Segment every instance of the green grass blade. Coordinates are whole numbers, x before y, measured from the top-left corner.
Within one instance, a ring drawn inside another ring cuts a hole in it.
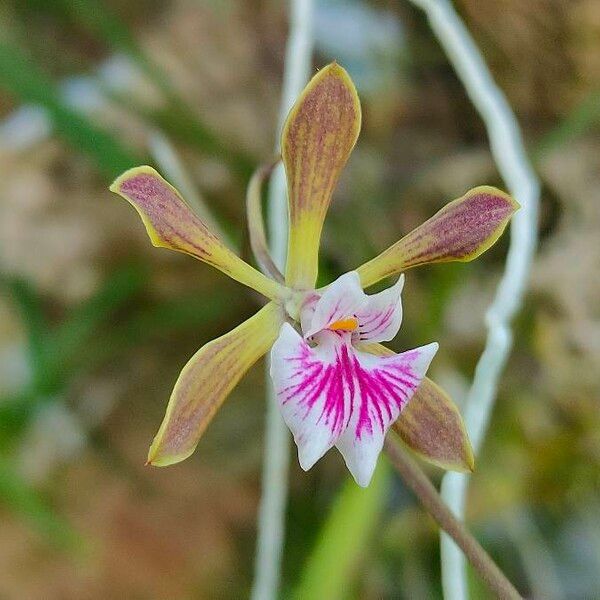
[[[48,326],[43,311],[41,300],[31,285],[25,279],[13,277],[0,280],[0,284],[8,290],[18,310],[27,335],[29,360],[34,381],[37,379],[36,371],[44,368],[45,362],[45,344],[48,331]]]
[[[119,49],[132,57],[150,73],[153,67],[147,60],[125,23],[102,2],[97,0],[60,0],[62,12],[67,15],[97,37],[106,40],[111,47]]]
[[[149,115],[153,122],[169,133],[205,152],[218,156],[231,164],[242,177],[249,178],[254,168],[254,162],[236,149],[228,148],[199,118],[174,91],[165,73],[146,55],[125,23],[103,3],[97,0],[62,0],[63,10],[93,35],[105,42],[109,48],[117,49],[129,56],[146,76],[160,89],[169,105],[166,110]]]
[[[19,440],[26,428],[31,422],[41,404],[48,399],[39,397],[29,392],[25,392],[21,394],[13,396],[0,396],[0,453],[8,452],[14,448],[15,442]]]
[[[234,148],[227,147],[215,138],[195,119],[190,117],[190,113],[180,106],[172,106],[162,110],[146,115],[157,127],[179,141],[196,148],[201,152],[209,153],[221,159],[231,167],[237,179],[245,185],[252,175],[256,167],[256,161]]]
[[[567,115],[565,119],[556,127],[544,135],[534,148],[533,155],[538,160],[545,154],[588,132],[590,128],[600,123],[600,90],[596,90],[591,93]]]
[[[52,81],[45,76],[33,61],[28,58],[21,50],[5,42],[0,42],[0,87],[23,102],[38,104],[46,109],[58,133],[77,149],[91,157],[102,171],[110,177],[115,177],[123,171],[145,161],[128,149],[109,133],[66,105],[61,99]]]
[[[0,502],[12,512],[23,518],[49,542],[58,549],[69,552],[81,551],[84,547],[82,539],[69,522],[52,509],[39,493],[23,480],[6,458],[0,458]]]
[[[369,487],[362,489],[351,480],[346,482],[332,507],[331,512],[308,559],[298,585],[292,596],[296,600],[341,600],[351,597],[356,578],[356,566],[364,552],[384,504],[389,476],[389,467],[381,461]]]
[[[146,279],[146,271],[138,265],[130,264],[119,268],[106,279],[100,288],[93,296],[71,312],[66,319],[57,329],[49,340],[49,349],[52,359],[47,375],[50,382],[50,388],[43,391],[49,393],[62,384],[64,378],[68,376],[73,362],[80,356],[90,342],[92,337],[108,320],[113,313],[140,291]]]
[[[210,326],[216,321],[229,322],[242,312],[245,305],[244,296],[233,296],[225,291],[217,289],[209,296],[199,298],[198,296],[180,298],[164,302],[145,308],[130,316],[128,320],[117,327],[113,327],[107,336],[102,337],[86,350],[86,358],[88,366],[101,363],[129,349],[132,345],[146,342],[154,338],[191,330],[201,330]]]

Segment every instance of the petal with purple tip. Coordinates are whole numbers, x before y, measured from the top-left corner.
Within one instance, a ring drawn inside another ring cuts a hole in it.
[[[404,275],[401,275],[397,283],[393,286],[376,294],[367,295],[367,303],[355,313],[359,324],[357,333],[359,340],[367,342],[379,342],[392,340],[398,332],[402,321],[402,314],[401,295],[404,283]]]
[[[381,357],[356,350],[351,344],[351,333],[325,330],[317,334],[317,345],[313,348],[288,324],[284,324],[271,353],[271,375],[283,418],[294,435],[302,468],[307,470],[334,445],[338,447],[357,483],[362,486],[368,485],[382,447],[385,434],[418,387],[438,347],[435,343],[397,355]]]
[[[153,245],[179,251],[190,255],[217,268],[234,279],[254,289],[268,298],[273,299],[281,295],[283,289],[281,285],[268,278],[245,262],[226,247],[223,243],[189,207],[174,187],[161,177],[157,171],[148,166],[141,166],[126,171],[110,186],[110,190],[118,194],[130,202],[140,215]]]
[[[354,394],[352,370],[353,360],[349,346],[340,342],[340,334],[325,331],[320,337],[320,344],[313,348],[298,334],[292,326],[286,323],[282,326],[280,334],[271,351],[271,376],[282,415],[293,435],[297,445],[300,465],[305,470],[310,469],[336,441],[348,423]]]
[[[438,343],[432,343],[422,347],[392,356],[378,357],[371,354],[355,351],[355,363],[354,370],[356,393],[352,414],[349,424],[335,444],[343,456],[347,466],[359,486],[365,487],[369,484],[382,448],[385,436],[391,424],[396,420],[419,386],[438,348]]]
[[[467,431],[459,410],[446,392],[426,376],[408,404],[393,425],[393,429],[410,448],[424,460],[444,469],[465,472],[474,471],[474,455]],[[360,350],[380,356],[393,356],[395,352],[380,344],[359,344]]]
[[[460,198],[449,203],[428,220],[375,258],[360,267],[358,271],[363,287],[367,287],[386,277],[419,265],[455,261],[466,262],[474,259],[492,246],[501,235],[514,212],[519,208],[518,203],[507,194],[493,187],[481,186],[473,189]]]
[[[288,185],[290,228],[286,274],[287,285],[300,289],[311,289],[314,285],[318,270],[318,253],[323,222],[336,184],[358,137],[361,123],[360,103],[354,85],[346,71],[335,62],[323,68],[312,78],[291,110],[283,128],[281,146]]]
[[[157,466],[165,466],[179,462],[191,455],[208,424],[225,399],[249,368],[268,351],[278,335],[283,318],[282,309],[272,301],[250,318],[230,332],[206,344],[185,365],[175,385],[162,423],[149,451],[148,463]]]

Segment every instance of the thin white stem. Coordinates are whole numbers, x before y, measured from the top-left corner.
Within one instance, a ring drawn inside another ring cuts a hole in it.
[[[511,239],[504,273],[497,289],[495,297],[486,314],[487,338],[484,350],[478,362],[465,405],[465,420],[475,453],[481,448],[488,427],[496,395],[499,378],[507,360],[512,343],[511,321],[522,305],[537,241],[537,223],[540,186],[526,153],[518,123],[505,97],[493,80],[481,54],[468,31],[449,0],[410,0],[426,12],[432,29],[453,65],[469,96],[485,123],[493,156],[499,171],[509,190],[522,206],[511,222]],[[462,600],[468,598],[465,574],[465,566],[463,554],[449,537],[442,533],[442,574],[444,594],[448,600]],[[459,519],[464,520],[466,499],[469,476],[449,472],[442,481],[442,496]]]
[[[282,552],[285,533],[285,518],[288,484],[288,469],[290,449],[289,434],[278,409],[267,367],[267,384],[268,390],[262,492],[259,510],[255,571],[252,600],[275,600],[279,588]],[[277,141],[275,150],[279,154],[279,133],[289,110],[307,82],[310,73],[313,42],[312,29],[313,0],[290,0],[289,34],[286,52]],[[281,165],[274,173],[269,190],[268,223],[273,260],[280,271],[284,271],[287,249],[288,220],[285,176]]]

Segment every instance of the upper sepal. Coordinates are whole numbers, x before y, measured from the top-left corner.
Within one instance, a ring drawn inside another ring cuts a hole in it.
[[[474,259],[491,247],[498,239],[519,205],[512,197],[496,188],[488,186],[480,186],[470,190],[463,196],[449,203],[428,220],[375,258],[357,269],[363,286],[367,287],[386,277],[416,266],[425,264],[456,261],[466,262]]]
[[[139,214],[154,246],[167,248],[188,254],[219,269],[234,279],[252,288],[271,299],[278,297],[282,291],[282,286],[268,278],[246,263],[226,247],[223,243],[189,207],[176,189],[163,179],[157,171],[148,166],[140,166],[127,171],[115,180],[110,189],[130,202]]]
[[[288,115],[282,133],[281,150],[287,178],[288,188],[290,227],[286,276],[287,285],[300,289],[311,289],[317,278],[319,245],[323,223],[335,186],[359,135],[361,123],[361,111],[359,99],[354,85],[347,72],[335,62],[320,70],[310,81]]]

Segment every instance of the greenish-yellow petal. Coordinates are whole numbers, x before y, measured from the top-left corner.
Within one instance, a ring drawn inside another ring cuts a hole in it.
[[[312,78],[291,110],[283,129],[281,145],[288,186],[290,229],[286,275],[287,285],[301,289],[309,289],[314,287],[318,271],[318,254],[322,228],[335,186],[359,135],[361,120],[360,102],[353,83],[346,71],[335,62],[322,69]]]
[[[255,269],[232,252],[189,207],[176,189],[163,179],[157,171],[148,166],[141,166],[126,171],[110,186],[110,190],[128,200],[139,214],[154,246],[167,248],[188,254],[215,267],[236,280],[254,289],[268,298],[273,299],[283,295],[283,287]]]
[[[469,191],[463,196],[449,203],[428,220],[373,259],[357,269],[363,287],[367,287],[386,277],[419,265],[455,261],[468,262],[479,256],[493,245],[503,232],[510,219],[519,206],[517,202],[507,194],[493,187],[487,186],[479,186]]]
[[[225,399],[249,368],[272,347],[284,319],[281,307],[271,302],[250,318],[230,332],[206,344],[190,359],[181,372],[171,395],[163,421],[149,451],[148,463],[157,466],[166,466],[182,461],[192,454],[202,434]]]

